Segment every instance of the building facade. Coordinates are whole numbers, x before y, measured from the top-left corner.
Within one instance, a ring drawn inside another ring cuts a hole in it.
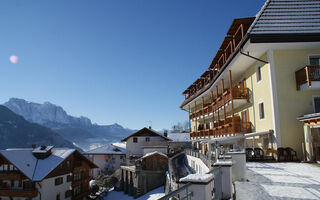
[[[85,156],[100,168],[96,168],[92,169],[93,178],[101,174],[107,174],[112,173],[116,170],[120,168],[120,164],[125,162],[126,160],[126,150],[123,148],[116,146],[112,144],[108,144],[91,150],[84,153]]]
[[[90,170],[96,167],[92,162],[87,159],[79,152],[73,149],[66,149],[47,147],[43,146],[35,149],[9,149],[0,151],[0,200],[23,200],[27,199],[38,200],[44,199],[69,200],[81,200],[86,199],[90,192],[89,187],[89,182],[91,178]]]
[[[168,153],[168,141],[170,141],[170,139],[154,130],[150,127],[148,128],[144,128],[123,139],[122,142],[126,142],[126,156],[127,160],[134,160],[141,157],[146,154],[152,152],[157,151],[166,154]]]
[[[256,132],[262,132],[272,130],[272,135],[258,136],[246,141],[247,146],[253,145],[258,146],[265,150],[280,147],[290,147],[297,151],[299,158],[302,158],[303,152],[304,137],[302,125],[296,118],[302,115],[312,113],[318,109],[317,98],[320,94],[320,68],[319,64],[320,56],[320,19],[316,16],[320,15],[320,1],[298,1],[290,2],[274,0],[267,0],[256,17],[235,19],[231,25],[219,49],[213,59],[207,71],[184,91],[185,99],[180,108],[189,112],[190,130],[190,135],[193,140],[210,140],[214,138],[231,137],[241,134]]]

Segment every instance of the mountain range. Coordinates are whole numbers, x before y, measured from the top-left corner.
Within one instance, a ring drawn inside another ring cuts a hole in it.
[[[0,105],[0,149],[13,148],[31,148],[33,144],[38,146],[43,145],[50,145],[54,144],[54,146],[59,147],[65,147],[74,148],[78,149],[74,144],[49,128],[43,126],[35,123],[31,123],[26,120],[21,116],[16,114],[4,106]]]
[[[135,130],[125,128],[118,124],[107,125],[103,125],[93,124],[89,118],[81,116],[82,117],[77,117],[71,116],[60,106],[55,105],[49,102],[46,102],[42,104],[39,103],[29,102],[23,99],[11,98],[9,101],[3,104],[5,106],[15,113],[22,116],[23,118],[32,123],[36,123],[49,128],[53,131],[59,134],[63,137],[77,145],[86,150],[105,143],[116,142],[120,141],[123,138],[134,132]]]

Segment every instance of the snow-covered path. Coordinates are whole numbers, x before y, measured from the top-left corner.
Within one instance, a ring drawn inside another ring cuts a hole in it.
[[[237,200],[270,199],[320,199],[320,167],[305,163],[247,163],[247,176],[248,182],[235,182],[236,198]]]
[[[155,189],[140,197],[134,200],[155,200],[156,200],[160,198],[165,195],[164,190],[164,186],[162,186],[160,187]],[[134,198],[125,194],[123,193],[125,192],[112,191],[103,199],[106,200],[133,200],[135,199]]]

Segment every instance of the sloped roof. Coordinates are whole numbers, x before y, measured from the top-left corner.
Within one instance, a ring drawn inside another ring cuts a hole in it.
[[[138,136],[157,136],[161,137],[166,140],[170,140],[170,139],[162,135],[156,131],[150,128],[147,128],[145,127],[140,130],[130,135],[122,140],[122,142],[126,141],[127,140],[131,137]]]
[[[109,144],[102,146],[88,151],[84,153],[85,155],[88,154],[126,154],[126,149],[116,146],[112,144]]]
[[[263,7],[257,15],[255,20],[248,31],[251,34],[277,34],[300,33],[313,33],[320,32],[320,0],[267,0]]]
[[[32,154],[33,148],[22,148],[20,149],[14,149],[0,150],[0,153],[26,176],[31,180],[36,181],[41,181],[52,171],[67,158],[72,154],[77,151],[75,149],[61,148],[54,148],[50,151],[52,152],[50,156],[44,159],[38,159]]]

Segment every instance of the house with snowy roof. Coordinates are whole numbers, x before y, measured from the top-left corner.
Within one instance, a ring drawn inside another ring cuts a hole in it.
[[[87,197],[90,193],[89,186],[89,182],[91,178],[91,169],[98,167],[82,155],[81,153],[74,149],[62,148],[54,148],[51,146],[41,146],[36,148],[24,148],[0,150],[0,200],[7,200],[30,199],[34,200],[49,199],[64,200],[82,199]]]
[[[157,151],[166,154],[168,153],[168,141],[172,141],[166,136],[168,135],[163,135],[152,129],[151,127],[147,128],[145,127],[123,139],[122,142],[126,142],[126,156],[127,160],[133,160],[141,157],[147,153]]]
[[[111,173],[120,168],[120,164],[126,161],[126,149],[120,147],[113,144],[109,144],[102,146],[88,151],[84,153],[85,156],[100,168],[96,168],[92,169],[93,177],[96,177],[97,175],[107,173],[105,174]]]
[[[320,111],[320,0],[267,0],[255,17],[242,18],[234,19],[211,62],[207,70],[184,91],[185,98],[179,108],[188,112],[190,128],[190,135],[193,141],[202,141],[203,149],[210,149],[210,145],[222,140],[230,146],[241,148],[249,147],[260,148],[267,153],[276,153],[279,147],[289,147],[296,150],[299,158],[310,155],[312,150],[320,155],[320,147],[319,142],[315,145],[311,138],[320,134],[317,129],[306,131],[305,137],[302,123],[297,120],[299,116]],[[248,133],[256,133],[246,136],[245,143],[239,144],[235,138]]]

